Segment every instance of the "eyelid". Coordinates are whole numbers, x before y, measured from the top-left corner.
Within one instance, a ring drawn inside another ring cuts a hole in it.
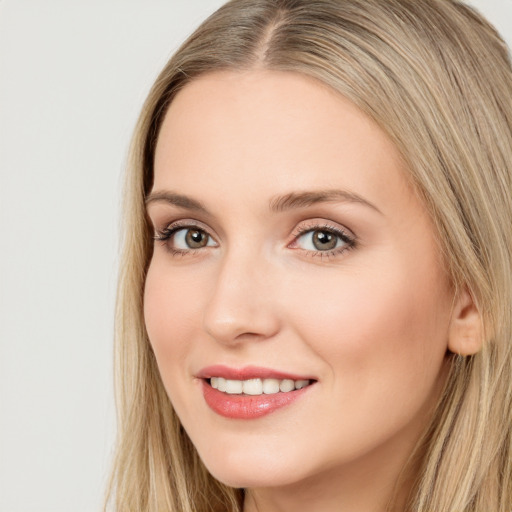
[[[358,237],[354,234],[351,230],[337,222],[332,221],[320,218],[314,218],[298,223],[294,229],[291,236],[294,238],[309,231],[316,230],[322,230],[331,231],[342,234],[349,239],[354,240]]]
[[[355,248],[357,244],[357,237],[351,230],[339,224],[323,219],[311,219],[298,225],[292,232],[292,241],[286,246],[313,256],[329,257],[338,255],[348,250]],[[297,247],[297,242],[302,236],[315,231],[325,231],[330,232],[341,239],[346,244],[342,247],[338,247],[328,250],[313,250]]]
[[[155,241],[159,241],[166,249],[174,255],[191,255],[203,249],[215,247],[219,245],[216,237],[212,233],[213,230],[199,221],[192,219],[181,219],[170,222],[162,223],[164,227],[160,228],[154,227],[155,232],[153,238]],[[205,233],[214,244],[214,245],[207,244],[206,246],[197,248],[180,249],[171,246],[170,242],[176,233],[182,230],[186,230],[188,229],[196,229]]]
[[[194,219],[186,218],[178,219],[172,221],[168,221],[159,223],[162,227],[157,227],[156,223],[154,223],[154,230],[155,234],[162,233],[172,230],[191,228],[196,228],[201,230],[205,232],[209,235],[214,239],[217,238],[213,230],[207,225],[200,221]]]

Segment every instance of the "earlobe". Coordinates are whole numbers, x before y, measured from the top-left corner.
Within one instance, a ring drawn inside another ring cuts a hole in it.
[[[481,350],[483,343],[483,328],[481,315],[470,293],[465,288],[458,296],[455,301],[450,324],[448,347],[451,352],[464,356],[474,355]]]

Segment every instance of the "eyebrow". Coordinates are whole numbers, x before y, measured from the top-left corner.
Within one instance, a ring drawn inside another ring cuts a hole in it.
[[[349,191],[332,189],[328,190],[297,192],[293,192],[272,198],[269,204],[270,211],[277,213],[295,209],[305,208],[319,203],[338,202],[358,203],[366,206],[381,214],[383,213],[373,204],[359,195]],[[156,202],[161,202],[189,210],[204,213],[202,214],[211,215],[207,208],[200,202],[188,196],[170,191],[157,191],[149,194],[145,201],[146,207],[150,204]]]
[[[270,203],[270,209],[274,212],[281,212],[293,209],[305,208],[319,203],[338,202],[358,203],[366,206],[381,214],[382,213],[375,205],[359,195],[349,191],[333,189],[331,190],[309,191],[303,192],[294,192],[272,199]]]
[[[188,196],[169,191],[157,191],[149,194],[145,201],[146,207],[151,203],[160,202],[169,204],[189,210],[203,213],[209,215],[210,214],[206,207],[200,202]]]

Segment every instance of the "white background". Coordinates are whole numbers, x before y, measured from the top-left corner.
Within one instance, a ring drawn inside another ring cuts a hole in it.
[[[223,0],[0,0],[0,512],[91,512],[100,510],[114,436],[114,410],[112,384],[112,352],[113,310],[116,280],[118,205],[122,171],[130,135],[143,100],[154,78],[174,49]],[[471,3],[482,10],[512,44],[512,0],[475,0]]]

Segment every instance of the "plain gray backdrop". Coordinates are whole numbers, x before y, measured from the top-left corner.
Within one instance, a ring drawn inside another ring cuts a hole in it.
[[[176,47],[223,0],[0,0],[0,512],[92,512],[100,510],[114,439],[115,415],[112,384],[112,347],[113,315],[116,281],[120,185],[129,139],[140,107],[156,75]],[[511,45],[512,39],[512,0],[475,0],[471,2],[493,21]]]

